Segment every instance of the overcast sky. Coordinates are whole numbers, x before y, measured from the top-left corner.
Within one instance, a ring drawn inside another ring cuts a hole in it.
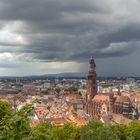
[[[0,0],[0,76],[7,75],[27,75],[70,72],[80,72],[87,73],[87,66],[90,55],[94,56],[97,67],[97,74],[100,76],[140,76],[140,4],[140,0]]]

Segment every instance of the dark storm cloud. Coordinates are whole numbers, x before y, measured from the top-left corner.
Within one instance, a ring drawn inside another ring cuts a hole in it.
[[[0,0],[0,19],[3,23],[8,24],[8,22],[16,21],[20,21],[25,25],[13,32],[18,33],[25,37],[29,44],[21,45],[21,49],[16,50],[22,53],[30,53],[33,59],[37,59],[45,61],[85,61],[91,53],[96,57],[100,58],[111,57],[117,57],[122,56],[129,55],[135,51],[139,45],[140,37],[140,25],[139,27],[140,20],[132,21],[131,16],[131,12],[127,14],[123,13],[123,9],[119,8],[114,9],[111,7],[115,5],[113,1],[105,2],[107,1],[83,0]],[[128,17],[126,16],[130,17],[126,20],[124,19]],[[121,7],[121,3],[119,0],[120,4]],[[129,12],[129,6],[128,9]]]
[[[58,19],[61,14],[73,13],[78,12],[107,12],[107,9],[104,8],[105,5],[101,7],[100,3],[92,1],[92,0],[85,1],[83,0],[73,0],[69,1],[59,0],[39,0],[41,1],[35,0],[26,0],[22,1],[16,0],[1,0],[0,4],[2,5],[1,8],[2,13],[0,15],[3,19],[14,20],[29,20],[33,21],[46,20],[54,20],[55,18]],[[103,1],[102,4],[105,4]],[[4,13],[3,11],[4,9]]]

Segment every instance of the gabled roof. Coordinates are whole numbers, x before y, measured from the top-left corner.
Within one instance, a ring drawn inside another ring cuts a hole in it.
[[[130,97],[124,96],[121,95],[122,96],[117,95],[119,96],[116,96],[116,101],[115,102],[125,103],[123,102],[131,104],[131,102],[129,98]]]
[[[78,98],[82,98],[82,96],[76,93],[71,93],[64,96],[67,97],[73,97]]]
[[[110,101],[110,99],[108,95],[95,95],[95,98],[94,96],[93,101]]]
[[[44,119],[49,112],[49,110],[45,107],[37,107],[39,108],[35,108],[35,112],[39,120],[40,119]]]

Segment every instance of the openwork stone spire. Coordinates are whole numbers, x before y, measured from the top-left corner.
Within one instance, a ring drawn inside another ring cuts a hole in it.
[[[89,61],[89,62],[88,75],[92,75],[96,74],[95,69],[96,66],[94,60],[92,56],[91,57]]]
[[[96,66],[93,58],[91,55],[91,58],[89,60],[88,75],[87,84],[87,90],[85,98],[85,104],[86,102],[85,109],[87,114],[90,114],[92,101],[93,97],[97,94],[97,90],[96,77],[96,73],[95,68]]]

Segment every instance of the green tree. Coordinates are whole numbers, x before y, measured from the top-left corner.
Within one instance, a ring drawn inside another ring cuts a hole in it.
[[[63,135],[63,128],[61,127],[55,127],[55,125],[52,129],[51,134],[51,140],[60,140],[65,139]]]
[[[130,123],[126,128],[125,131],[126,137],[127,135],[126,140],[140,140],[140,122],[134,122]]]
[[[105,126],[101,128],[100,128],[98,132],[97,139],[98,140],[103,140],[101,139],[106,140],[120,140],[117,135],[115,130],[113,126]]]
[[[0,121],[2,121],[2,119],[6,117],[11,115],[12,114],[12,110],[11,105],[9,102],[5,101],[0,101]]]
[[[69,123],[67,123],[62,127],[53,127],[51,135],[51,140],[80,140],[80,135],[79,130],[81,130],[77,127]]]
[[[97,138],[99,131],[103,126],[103,124],[101,122],[97,121],[92,121],[90,122],[85,126],[81,128],[81,134],[80,132],[81,140],[97,140]]]
[[[28,140],[51,140],[51,138],[52,126],[51,125],[46,123],[41,123],[43,124],[39,124],[36,128],[32,128],[32,130],[31,130],[29,135],[23,139]]]
[[[77,92],[76,93],[78,92],[78,88],[74,86],[70,87],[69,86],[68,90],[70,93],[75,92],[73,93]]]
[[[55,88],[55,92],[58,94],[59,94],[61,90],[59,89],[61,88]]]
[[[0,123],[0,138],[4,140],[20,140],[29,134],[30,130],[31,130],[30,126],[30,122],[29,117],[28,117],[31,112],[32,107],[31,106],[33,105],[28,105],[19,111],[17,112],[13,109],[11,107],[9,103],[0,101],[0,109],[3,109],[1,116],[2,114],[5,115],[1,118]]]
[[[114,126],[114,130],[120,140],[126,140],[127,135],[126,135],[125,131],[127,127],[126,125],[114,125],[113,128]]]

